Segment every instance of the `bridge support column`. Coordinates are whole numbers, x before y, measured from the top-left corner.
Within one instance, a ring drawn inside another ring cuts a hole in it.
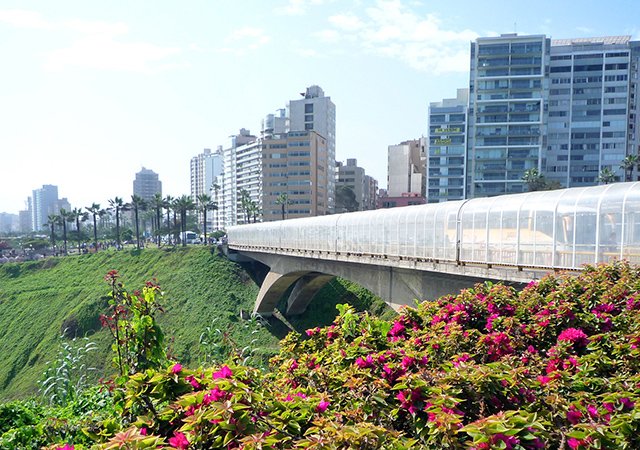
[[[316,273],[311,273],[302,277],[298,280],[289,297],[286,311],[287,315],[298,315],[303,313],[317,292],[321,289],[328,283],[336,277],[331,275]]]

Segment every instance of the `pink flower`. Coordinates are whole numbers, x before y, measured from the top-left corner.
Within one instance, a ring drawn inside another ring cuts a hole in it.
[[[403,323],[399,321],[395,321],[392,327],[388,333],[389,338],[387,338],[391,341],[396,341],[403,337],[406,330],[406,329]]]
[[[580,422],[580,418],[581,419],[583,415],[580,411],[575,409],[576,408],[572,405],[571,404],[569,411],[567,411],[566,416],[568,421],[573,425],[575,425]]]
[[[570,438],[567,440],[567,444],[571,450],[575,450],[579,449],[579,447],[585,444],[585,441],[580,439],[574,438]]]
[[[307,329],[306,332],[307,336],[311,337],[319,333],[320,329],[321,328],[317,327],[312,329]]]
[[[356,365],[360,368],[367,368],[372,366],[373,361],[370,355],[368,355],[366,360],[361,357],[358,357],[355,362]]]
[[[587,408],[587,410],[591,416],[595,418],[598,417],[599,414],[596,406],[594,405],[589,405]]]
[[[65,445],[61,447],[57,447],[56,450],[74,450],[74,446],[70,444],[65,444]]]
[[[588,337],[581,329],[577,328],[568,328],[563,330],[558,337],[558,341],[565,341],[569,342],[573,344],[577,347],[586,347],[589,341]]]
[[[227,365],[223,365],[220,370],[214,373],[213,374],[213,379],[222,379],[231,377],[233,374],[231,370]]]
[[[320,413],[324,413],[330,404],[331,403],[325,400],[323,400],[317,405],[316,410],[316,412]]]
[[[191,384],[194,389],[198,389],[201,387],[200,385],[194,376],[190,375],[186,377],[185,376],[185,380]]]
[[[553,378],[552,378],[548,376],[543,376],[541,375],[537,377],[537,380],[541,383],[539,384],[545,385],[550,382]]]
[[[203,404],[205,405],[209,405],[210,403],[219,401],[223,399],[227,396],[227,392],[223,390],[219,389],[219,387],[215,385],[214,389],[210,390],[207,394],[204,395],[203,400]]]
[[[141,427],[143,428],[140,428],[140,434],[144,436],[148,435],[147,434],[147,429],[145,427]]]
[[[171,370],[173,374],[178,374],[182,369],[182,367],[180,363],[176,363],[172,368]]]
[[[621,398],[620,401],[622,403],[623,407],[623,409],[627,410],[629,409],[633,409],[635,405],[635,403],[628,398],[624,397],[625,398]]]
[[[169,444],[174,448],[181,450],[185,450],[188,448],[189,442],[184,434],[176,431],[175,433],[174,431],[174,437],[170,438],[169,440]]]
[[[491,441],[492,445],[498,444],[499,448],[504,448],[507,450],[513,450],[515,445],[516,447],[521,442],[514,436],[508,436],[502,433],[497,433],[491,437]],[[500,443],[504,443],[505,446],[500,445]]]

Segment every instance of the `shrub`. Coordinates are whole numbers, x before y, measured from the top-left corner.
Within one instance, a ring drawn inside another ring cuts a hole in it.
[[[269,449],[302,448],[342,449],[346,448],[513,449],[561,448],[574,450],[640,448],[640,269],[623,262],[586,268],[580,275],[550,275],[518,292],[500,284],[488,283],[405,310],[389,322],[340,305],[340,314],[332,325],[291,334],[281,342],[281,352],[273,359],[268,373],[232,361],[206,369],[186,369],[176,362],[159,369],[150,368],[129,376],[120,391],[118,405],[123,414],[114,428],[113,420],[96,423],[96,441],[105,449],[136,443],[137,448],[220,448]]]

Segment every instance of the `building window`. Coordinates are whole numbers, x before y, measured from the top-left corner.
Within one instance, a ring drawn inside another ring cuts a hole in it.
[[[313,130],[313,123],[305,123],[305,130]]]
[[[307,104],[305,104],[305,114],[313,113],[313,104],[311,103]]]

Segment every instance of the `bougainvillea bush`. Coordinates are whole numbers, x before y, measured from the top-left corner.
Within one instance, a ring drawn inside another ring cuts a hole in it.
[[[114,389],[113,399],[118,410],[118,424],[97,422],[84,435],[93,438],[96,448],[261,449],[423,448],[428,449],[640,449],[640,269],[623,262],[586,268],[579,274],[549,275],[518,292],[504,285],[488,283],[404,310],[390,322],[357,312],[343,304],[333,325],[285,337],[268,373],[230,362],[212,368],[191,370],[173,361],[162,369],[149,369],[135,374]],[[71,448],[75,442],[57,442],[49,448]],[[91,446],[74,444],[77,449]]]

